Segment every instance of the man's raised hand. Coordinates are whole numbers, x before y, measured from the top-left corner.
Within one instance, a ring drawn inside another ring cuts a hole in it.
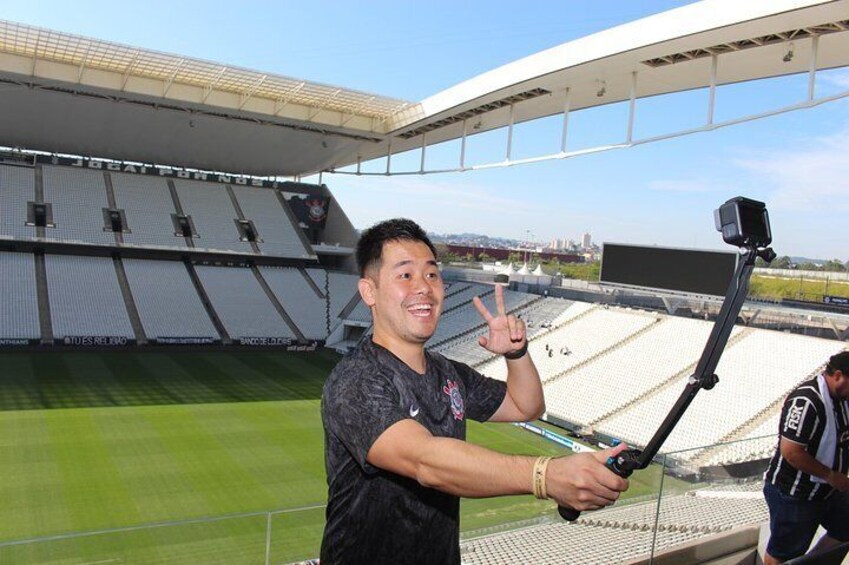
[[[477,296],[473,298],[474,306],[487,323],[489,332],[487,336],[479,336],[479,344],[490,352],[501,355],[518,351],[526,344],[526,330],[524,322],[520,319],[506,313],[503,295],[503,289],[501,285],[495,285],[496,316],[492,315]]]

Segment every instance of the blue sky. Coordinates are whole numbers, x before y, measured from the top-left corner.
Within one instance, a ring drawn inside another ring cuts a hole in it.
[[[534,165],[454,174],[382,178],[327,175],[323,177],[356,227],[362,228],[389,216],[411,216],[432,232],[470,231],[492,235],[546,241],[556,237],[577,239],[588,230],[594,240],[716,249],[724,247],[713,226],[712,210],[728,198],[742,195],[768,202],[778,254],[849,260],[849,158],[849,100],[840,101],[720,130],[631,148]],[[483,72],[538,51],[619,24],[689,3],[674,0],[534,2],[478,1],[260,1],[27,2],[0,0],[0,17],[14,21],[417,101]],[[763,84],[731,86],[717,92],[717,121],[801,100],[805,93],[806,77],[792,77]],[[640,102],[637,108],[636,137],[700,125],[705,116],[706,94],[699,92]],[[623,140],[626,108],[619,105],[573,114],[570,120],[570,149]],[[552,120],[516,128],[513,155],[526,156],[559,151],[559,121]],[[468,158],[471,163],[503,159],[504,132],[470,140]],[[849,89],[849,71],[825,72],[817,84],[818,94]],[[456,147],[446,146],[428,151],[428,165],[456,163]]]

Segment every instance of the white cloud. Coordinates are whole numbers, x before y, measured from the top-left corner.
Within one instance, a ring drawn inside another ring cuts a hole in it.
[[[775,187],[770,199],[771,208],[801,211],[819,211],[828,210],[832,212],[849,210],[849,127],[836,134],[817,138],[788,138],[785,143],[790,149],[738,159],[734,163],[751,173],[768,187]]]

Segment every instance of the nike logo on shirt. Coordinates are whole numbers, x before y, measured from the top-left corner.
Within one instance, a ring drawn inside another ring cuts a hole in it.
[[[409,413],[412,418],[415,418],[418,414],[420,410],[419,409],[419,408],[414,405],[413,404],[410,408]]]

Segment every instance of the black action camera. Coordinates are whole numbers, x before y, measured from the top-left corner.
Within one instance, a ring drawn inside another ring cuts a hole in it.
[[[727,201],[714,212],[716,229],[722,233],[723,239],[726,243],[740,247],[764,248],[768,246],[772,240],[768,214],[765,203],[741,197],[737,197]]]

